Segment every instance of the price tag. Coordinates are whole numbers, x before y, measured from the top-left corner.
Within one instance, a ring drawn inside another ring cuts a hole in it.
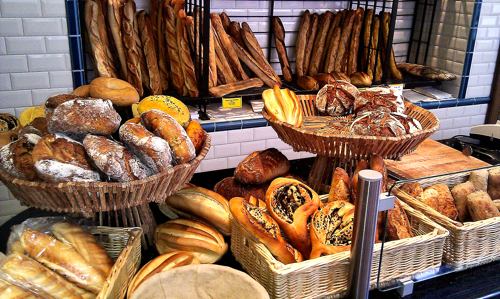
[[[242,108],[242,98],[240,97],[236,97],[232,98],[222,98],[222,107],[231,109],[232,108]]]
[[[403,92],[404,86],[404,84],[389,84],[389,87],[397,92],[396,95],[397,95],[401,96]]]

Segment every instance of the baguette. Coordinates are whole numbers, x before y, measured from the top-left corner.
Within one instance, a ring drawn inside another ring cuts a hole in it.
[[[369,56],[368,57],[368,63],[367,72],[373,82],[380,82],[382,75],[381,70],[381,66],[380,51],[377,50],[378,40],[379,40],[380,24],[380,19],[378,15],[373,15],[373,29],[371,41],[370,45],[370,49],[368,49]]]
[[[355,11],[348,11],[344,23],[342,30],[338,48],[337,53],[335,60],[334,71],[343,71],[342,68],[345,64],[345,54],[347,53],[348,49],[347,49],[352,30],[353,25],[356,14]]]
[[[149,13],[151,25],[152,34],[153,38],[153,44],[155,48],[155,53],[157,54],[159,53],[158,44],[158,13],[161,12],[162,7],[160,5],[159,0],[150,0],[150,6]],[[157,59],[159,58],[158,56]]]
[[[157,50],[158,60],[157,60],[160,77],[160,81],[162,89],[164,90],[168,89],[169,75],[169,57],[168,42],[168,38],[166,24],[166,12],[165,10],[168,5],[168,1],[160,1],[159,11],[157,15],[156,19],[152,19],[152,23],[156,23],[157,30],[156,34],[157,46]]]
[[[367,72],[369,67],[369,62],[370,46],[372,30],[373,13],[373,9],[367,9],[365,13],[364,25],[363,32],[363,49],[360,61],[361,62],[360,69]],[[372,76],[371,79],[373,79]]]
[[[221,19],[218,14],[212,12],[211,17],[212,25],[219,40],[222,48],[234,73],[239,80],[244,79],[248,79],[248,75],[244,72],[234,48],[234,44],[230,38],[224,30],[222,24]]]
[[[167,43],[168,49],[168,53],[170,65],[170,69],[172,76],[171,81],[174,88],[179,94],[183,93],[184,78],[181,66],[178,47],[179,47],[176,35],[176,30],[174,10],[169,4],[168,6],[168,1],[165,1],[163,5],[164,11],[165,36]]]
[[[186,89],[183,95],[188,95],[191,97],[197,97],[199,94],[194,67],[189,47],[185,23],[186,17],[185,11],[183,9],[179,10],[178,17],[176,21],[176,35],[178,48],[181,67],[185,81],[184,84],[184,89]]]
[[[386,12],[382,13],[382,26],[383,40],[382,51],[384,54],[384,59],[387,57],[384,52],[385,52],[387,46],[388,40],[390,21],[391,17],[390,13]],[[397,67],[394,54],[394,53],[392,46],[389,55],[389,61],[383,63],[389,64],[388,65],[388,69],[391,77],[397,80],[402,80],[403,78],[401,73]]]
[[[217,56],[215,50],[215,42],[213,28],[210,24],[209,31],[209,87],[215,87],[217,84]]]
[[[228,28],[231,22],[229,17],[226,12],[223,12],[219,14],[220,19],[223,27],[226,32],[228,32]]]
[[[238,81],[238,80],[232,70],[224,52],[222,49],[222,46],[218,37],[214,29],[212,24],[211,27],[211,31],[213,36],[214,42],[214,48],[216,56],[217,74],[219,84],[227,84],[232,83]]]
[[[135,13],[134,18],[134,31],[135,35],[134,36],[136,44],[136,48],[138,49],[140,61],[140,68],[141,78],[143,86],[143,90],[145,88],[149,90],[149,83],[150,79],[149,77],[149,73],[145,56],[145,49],[142,44],[141,37],[139,32],[138,17],[138,13]],[[134,10],[135,12],[135,8],[134,6]]]
[[[299,78],[306,74],[306,70],[304,70],[304,58],[307,41],[311,18],[310,12],[307,9],[302,16],[299,27],[299,31],[297,35],[296,44],[296,74]]]
[[[152,26],[149,15],[142,11],[137,14],[138,24],[142,45],[144,50],[144,54],[147,66],[148,75],[149,79],[149,89],[153,95],[158,95],[162,93],[162,88],[159,69],[158,68],[156,52],[154,41]]]
[[[364,11],[362,8],[358,8],[355,14],[355,18],[354,22],[349,50],[349,55],[347,69],[347,74],[350,75],[353,73],[357,72],[358,67],[357,64],[359,45],[359,41],[361,28],[363,23],[363,19]]]
[[[309,74],[309,67],[314,46],[314,42],[318,31],[318,25],[320,17],[319,18],[318,14],[315,13],[311,15],[311,22],[309,30],[307,37],[307,42],[306,47],[304,53],[304,64],[303,66],[304,70],[304,74]]]
[[[140,96],[142,96],[144,92],[143,92],[141,75],[140,64],[140,57],[139,50],[137,47],[135,33],[134,29],[135,9],[135,4],[133,0],[126,0],[125,4],[123,8],[122,29],[122,35],[124,48],[126,51],[127,73],[126,77],[128,82],[136,89]]]
[[[229,25],[227,30],[229,35],[237,42],[240,46],[245,47],[245,45],[241,35],[241,27],[239,23],[240,22],[232,21],[231,22]]]
[[[316,76],[319,72],[321,60],[326,47],[327,47],[326,40],[327,35],[329,27],[333,17],[333,12],[327,11],[320,17],[320,21],[318,26],[318,32],[315,39],[313,53],[312,51],[312,56],[309,67],[308,72],[308,76]]]
[[[121,74],[123,78],[127,78],[127,67],[125,51],[123,46],[121,29],[122,25],[122,20],[123,0],[108,0],[107,10],[108,22],[112,36],[115,48],[120,62]]]
[[[331,23],[330,28],[326,42],[327,43],[323,61],[324,61],[324,66],[323,71],[326,73],[331,73],[334,69],[335,58],[337,51],[340,38],[341,30],[341,25],[342,17],[345,11],[341,11],[336,13]]]
[[[243,80],[236,82],[223,85],[216,86],[209,89],[210,94],[214,96],[219,97],[223,96],[227,94],[242,90],[249,89],[247,88],[261,87],[264,85],[263,81],[258,78],[250,78],[252,79]]]

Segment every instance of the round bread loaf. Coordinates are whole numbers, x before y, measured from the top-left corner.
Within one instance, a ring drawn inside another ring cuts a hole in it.
[[[186,133],[193,143],[194,146],[197,154],[200,152],[203,147],[206,137],[206,133],[199,122],[195,120],[194,120],[190,122],[189,123],[186,129]]]
[[[285,175],[290,170],[290,162],[280,151],[275,148],[270,148],[265,150],[253,152],[237,165],[234,174],[235,179],[240,182],[246,184],[251,184],[253,185],[262,184],[270,181],[277,177]]]
[[[342,72],[340,72],[334,71],[330,73],[333,77],[335,80],[340,81],[344,81],[350,83],[351,83],[351,81],[350,77],[346,74]]]
[[[5,171],[12,176],[19,178],[31,180],[35,180],[37,176],[35,171],[32,156],[33,147],[38,143],[40,136],[33,134],[26,134],[18,139],[0,148],[0,167]]]
[[[82,85],[73,90],[72,94],[81,97],[90,97],[90,85]]]
[[[88,134],[105,135],[109,135],[115,132],[120,126],[121,118],[114,109],[110,101],[98,99],[92,99],[79,99],[67,101],[56,107],[48,121],[48,129],[50,133],[65,133],[70,135],[81,136]]]
[[[171,167],[172,159],[170,146],[166,140],[156,136],[150,132],[142,125],[129,122],[122,125],[119,130],[120,140],[149,168],[155,173],[157,173],[165,171]]]
[[[129,106],[133,104],[138,102],[140,98],[138,92],[132,85],[125,81],[120,79],[103,77],[99,77],[90,82],[90,96],[95,98],[99,98],[109,100],[115,105],[120,106]]]
[[[141,120],[145,127],[156,135],[166,140],[169,144],[173,154],[174,161],[178,164],[189,162],[196,157],[195,147],[182,126],[171,116],[159,110],[154,109],[141,114]]]
[[[404,103],[401,97],[397,95],[393,89],[387,88],[378,87],[374,88],[370,88],[360,92],[354,103],[354,112],[359,115],[365,112],[377,111],[388,112],[396,112],[402,114],[404,113],[405,109]]]
[[[372,112],[363,114],[355,119],[352,123],[350,129],[352,132],[358,135],[371,136],[378,136],[393,137],[400,136],[406,134],[406,130],[404,125],[395,117],[388,113],[377,111],[372,111]]]
[[[81,96],[74,94],[60,94],[48,98],[45,103],[45,109],[47,116],[48,119],[51,115],[56,107],[60,105],[65,102],[76,99],[81,98]]]
[[[96,181],[100,180],[99,172],[93,170],[84,148],[81,144],[65,136],[49,134],[41,138],[34,148],[32,153],[32,157],[36,171],[39,177],[45,181],[54,182],[79,181]]]
[[[142,162],[122,145],[105,137],[101,136],[92,135],[88,134],[83,141],[83,145],[88,155],[92,160],[95,166],[105,174],[109,179],[122,182],[135,180],[145,178],[151,174],[151,170],[146,167]]]
[[[350,75],[350,82],[354,85],[358,87],[368,87],[372,85],[372,81],[370,77],[367,73],[363,72],[355,72]]]
[[[353,85],[347,82],[343,81],[335,81],[334,83],[328,84],[321,88],[317,95],[315,104],[317,108],[321,113],[325,113],[331,116],[342,116],[350,113],[352,109],[355,100],[359,93],[358,89]]]

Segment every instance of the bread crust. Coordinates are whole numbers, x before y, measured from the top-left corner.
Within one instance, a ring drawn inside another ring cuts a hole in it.
[[[144,55],[148,71],[147,75],[149,79],[148,88],[153,95],[158,95],[162,93],[163,88],[160,74],[158,66],[157,55],[154,43],[153,32],[151,23],[150,16],[145,13],[145,11],[140,11],[137,15],[138,26],[139,30],[139,34],[144,51]]]
[[[182,70],[179,51],[179,45],[176,34],[176,20],[174,10],[168,3],[166,0],[163,4],[164,16],[165,32],[164,32],[168,48],[168,52],[170,68],[170,71],[172,75],[171,81],[174,88],[179,94],[183,94],[183,88],[185,80]]]
[[[342,200],[347,202],[351,201],[350,195],[351,185],[351,181],[348,174],[343,168],[337,167],[334,171],[332,178],[331,186],[328,197],[328,201],[335,201]]]
[[[270,181],[277,177],[284,175],[290,170],[290,162],[280,151],[274,148],[270,148],[262,151],[256,151],[247,156],[244,160],[237,165],[234,175],[236,180],[245,184],[262,184]]]
[[[136,89],[129,83],[123,80],[112,78],[98,77],[91,81],[90,86],[90,96],[94,98],[99,99],[110,100],[114,104],[118,106],[129,106],[135,103],[139,102],[140,97]]]
[[[297,82],[298,87],[305,90],[317,90],[320,88],[319,83],[316,79],[310,76],[300,76],[302,77],[298,77]]]
[[[189,46],[186,27],[185,24],[186,20],[186,16],[185,12],[182,8],[178,14],[176,21],[176,35],[179,54],[180,61],[181,65],[181,69],[184,75],[184,86],[183,95],[188,95],[191,97],[197,97],[199,93],[197,83],[196,76]]]
[[[457,220],[458,212],[454,202],[454,200],[450,190],[448,186],[444,184],[436,184],[425,189],[422,196],[422,201],[429,206],[445,216],[453,220]]]
[[[304,58],[308,35],[311,19],[311,15],[308,9],[302,15],[299,27],[299,31],[297,35],[296,44],[296,75],[299,77],[306,75],[307,68],[304,68]]]
[[[397,240],[414,237],[411,229],[411,225],[407,215],[403,207],[398,199],[396,199],[394,208],[389,210],[387,214],[387,234],[390,240]]]
[[[454,186],[451,190],[452,195],[458,212],[458,221],[464,222],[470,218],[470,216],[467,207],[467,196],[472,193],[476,191],[474,185],[469,181],[462,183]]]
[[[358,68],[357,61],[358,61],[359,43],[360,35],[363,22],[364,10],[363,8],[358,8],[355,13],[355,17],[354,22],[352,29],[352,34],[350,43],[347,70],[347,74],[350,75],[357,72]],[[352,77],[351,80],[352,82]]]
[[[250,79],[238,81],[236,82],[220,85],[209,88],[209,92],[214,96],[219,97],[238,91],[245,90],[251,88],[253,88],[262,87],[264,83],[261,79],[257,78],[250,78]]]
[[[266,183],[258,185],[253,185],[242,184],[237,181],[234,177],[227,177],[216,183],[213,190],[228,199],[236,197],[242,197],[248,200],[252,197],[259,199],[265,199],[265,194],[269,184]]]
[[[127,78],[127,67],[126,56],[122,39],[122,34],[121,30],[122,26],[123,10],[124,0],[107,0],[107,22],[110,28],[111,33],[114,44],[116,49],[120,64],[121,73],[123,78]]]
[[[317,35],[314,42],[314,47],[309,66],[308,73],[309,76],[314,76],[318,74],[320,70],[320,63],[322,62],[323,54],[327,47],[326,40],[331,23],[333,18],[333,13],[330,11],[326,11],[320,18]]]
[[[334,71],[345,71],[341,68],[346,66],[345,54],[348,53],[348,47],[354,21],[356,15],[355,11],[348,11],[346,14],[346,18],[343,25],[339,43],[337,54],[335,60]]]
[[[304,74],[310,75],[309,69],[313,50],[315,45],[314,44],[318,30],[318,25],[320,17],[318,14],[315,13],[311,15],[310,25],[309,30],[307,34],[307,41],[306,46],[304,52],[304,64],[303,66],[304,70]]]

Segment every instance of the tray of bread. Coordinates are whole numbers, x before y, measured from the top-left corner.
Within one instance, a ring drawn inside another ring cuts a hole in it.
[[[60,212],[90,213],[128,208],[163,199],[183,187],[191,178],[195,170],[210,148],[210,138],[198,122],[186,119],[181,122],[178,117],[157,109],[150,109],[141,112],[140,117],[133,118],[123,123],[121,117],[114,108],[115,101],[72,94],[49,97],[45,104],[45,117],[38,117],[22,128],[18,135],[18,139],[0,148],[0,179],[23,205]],[[160,96],[146,101],[151,105],[166,100]],[[99,78],[94,80],[115,80],[119,79]]]
[[[497,235],[500,230],[500,166],[493,166],[470,171],[466,171],[420,179],[400,185],[395,186],[393,193],[413,207],[423,212],[434,221],[446,228],[451,233],[446,241],[444,249],[444,262],[456,268],[467,268],[491,262],[500,259],[500,240]]]
[[[354,85],[342,80],[337,81],[333,80],[327,84],[315,95],[297,95],[292,91],[276,87],[263,92],[262,96],[265,104],[265,108],[262,113],[264,117],[274,129],[282,140],[292,146],[295,151],[305,151],[324,156],[338,158],[345,160],[352,159],[367,159],[372,154],[377,154],[386,159],[399,159],[404,155],[413,151],[424,140],[430,136],[438,129],[439,121],[431,112],[403,100],[393,89],[380,87],[358,90]]]

